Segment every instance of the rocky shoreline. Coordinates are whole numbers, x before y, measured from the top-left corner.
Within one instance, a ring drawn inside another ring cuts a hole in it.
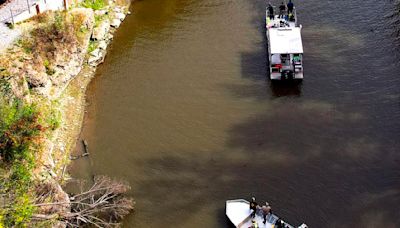
[[[85,97],[87,87],[94,76],[97,66],[103,62],[107,53],[107,48],[113,38],[114,33],[124,19],[127,14],[131,14],[127,10],[129,5],[122,7],[117,7],[95,11],[94,12],[95,15],[102,15],[109,14],[111,12],[115,13],[115,18],[110,21],[106,20],[102,21],[99,26],[93,28],[91,39],[91,42],[97,42],[98,44],[95,50],[91,51],[83,63],[78,74],[70,80],[60,96],[60,103],[62,104],[61,111],[64,115],[64,123],[56,134],[57,134],[52,143],[53,147],[51,154],[53,159],[52,165],[56,168],[54,175],[55,178],[59,177],[60,183],[58,185],[62,184],[66,182],[66,168],[70,161],[70,155],[75,146],[77,138],[78,138],[82,127],[86,102]],[[61,187],[58,187],[61,195],[69,196]]]
[[[70,198],[61,186],[69,179],[65,169],[70,162],[70,155],[75,146],[76,140],[79,136],[83,121],[85,106],[85,97],[86,89],[94,75],[97,66],[103,62],[107,52],[107,47],[113,39],[113,34],[129,13],[130,1],[123,4],[118,4],[114,1],[110,1],[104,8],[96,10],[85,8],[73,8],[67,12],[67,17],[72,17],[75,24],[77,20],[82,31],[81,42],[71,41],[72,45],[65,46],[64,42],[68,44],[68,37],[62,37],[62,41],[53,45],[54,51],[49,55],[54,60],[50,61],[39,55],[34,56],[23,53],[26,48],[23,43],[17,43],[15,47],[7,49],[9,53],[17,55],[20,61],[13,61],[6,70],[10,77],[4,77],[7,81],[11,95],[28,103],[57,103],[57,109],[61,116],[60,126],[49,134],[41,144],[40,160],[33,172],[33,177],[37,182],[46,183],[51,190],[52,194],[51,198],[55,205],[39,208],[40,215],[32,218],[41,220],[42,215],[66,213],[70,210]],[[55,222],[52,227],[66,227],[64,222]],[[37,30],[34,34],[40,34],[41,30]],[[31,25],[27,21],[29,31]]]

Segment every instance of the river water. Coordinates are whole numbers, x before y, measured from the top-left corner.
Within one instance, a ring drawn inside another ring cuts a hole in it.
[[[300,21],[303,26],[303,39],[305,54],[305,78],[302,84],[272,84],[266,75],[266,45],[264,23],[265,0],[144,0],[133,3],[133,13],[116,33],[105,62],[99,68],[88,90],[88,105],[82,137],[89,142],[91,156],[77,161],[71,169],[73,177],[83,178],[103,174],[128,181],[132,187],[131,195],[136,199],[136,212],[124,221],[124,227],[228,227],[224,212],[225,200],[255,196],[260,201],[268,201],[278,215],[295,225],[305,222],[311,227],[400,227],[400,82],[399,7],[394,0],[372,0],[300,1],[296,1]]]

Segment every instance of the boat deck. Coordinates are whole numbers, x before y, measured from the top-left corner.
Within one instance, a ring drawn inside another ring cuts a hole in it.
[[[276,215],[272,214],[268,214],[266,218],[267,221],[264,225],[263,220],[262,212],[260,211],[262,213],[257,213],[255,217],[256,218],[251,218],[251,216],[250,215],[246,222],[239,226],[241,228],[247,228],[252,226],[252,220],[256,221],[256,222],[260,228],[274,228],[275,225],[274,225],[277,220],[279,219]]]
[[[249,202],[241,199],[239,200],[228,200],[226,203],[226,214],[231,221],[236,227],[241,228],[248,228],[252,226],[252,221],[254,220],[260,228],[274,228],[275,224],[279,217],[274,214],[268,214],[266,218],[266,224],[263,223],[264,219],[263,220],[262,210],[258,210],[254,218],[251,217],[252,210],[249,207]],[[284,223],[287,228],[295,228],[285,222]]]

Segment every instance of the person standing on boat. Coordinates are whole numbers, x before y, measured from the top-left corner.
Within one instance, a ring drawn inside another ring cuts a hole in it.
[[[286,13],[286,7],[283,1],[279,7],[280,12],[279,13],[279,18],[284,18],[284,17]]]
[[[288,5],[287,3],[288,14],[289,14],[293,13],[294,5],[292,1],[293,0],[289,0]]]
[[[268,214],[272,214],[272,209],[269,204],[270,203],[266,202],[265,205],[262,206],[263,216],[264,222],[263,220],[264,225],[266,222],[266,218]]]
[[[258,204],[256,201],[255,197],[252,197],[250,204],[250,210],[253,210],[251,214],[251,215],[254,219],[257,210]]]
[[[274,18],[274,10],[272,5],[270,1],[268,4],[267,10],[268,8],[269,15],[269,17],[272,21]]]

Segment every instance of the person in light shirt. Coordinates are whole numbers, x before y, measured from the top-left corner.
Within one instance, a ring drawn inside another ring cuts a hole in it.
[[[264,225],[266,222],[266,218],[268,214],[272,214],[272,209],[268,202],[266,202],[266,204],[262,206],[263,216],[264,222],[263,220]]]

